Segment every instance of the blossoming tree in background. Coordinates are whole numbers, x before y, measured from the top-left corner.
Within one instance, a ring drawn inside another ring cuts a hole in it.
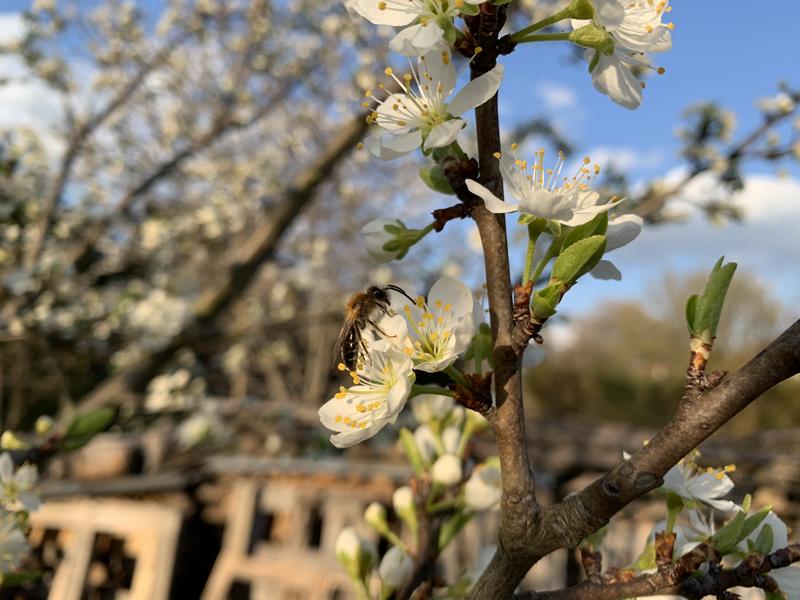
[[[392,502],[408,536],[403,539],[390,529],[383,506],[371,504],[363,517],[391,546],[382,558],[350,528],[343,531],[336,551],[362,598],[445,598],[615,599],[670,594],[692,599],[737,597],[731,588],[758,587],[772,599],[798,597],[800,544],[789,544],[785,526],[769,507],[753,509],[749,495],[738,505],[728,498],[733,485],[727,474],[736,467],[702,469],[693,462],[693,449],[767,389],[800,372],[800,320],[736,373],[706,372],[728,287],[737,265],[718,260],[701,292],[690,297],[686,306],[690,356],[683,396],[672,419],[645,445],[599,479],[551,507],[540,505],[527,450],[521,380],[522,358],[531,343],[543,343],[542,331],[562,300],[583,276],[619,280],[621,273],[604,255],[636,239],[644,221],[619,194],[602,195],[592,184],[601,167],[586,157],[569,173],[564,154],[548,163],[543,149],[527,160],[516,145],[501,143],[498,95],[504,87],[502,57],[513,52],[535,53],[535,42],[568,41],[583,49],[594,87],[622,106],[635,110],[642,102],[643,76],[652,69],[650,54],[670,50],[672,24],[664,19],[671,10],[668,1],[574,0],[563,9],[508,34],[501,33],[515,1],[504,0],[482,2],[348,0],[348,7],[374,24],[402,27],[388,45],[394,51],[411,56],[406,73],[387,67],[388,83],[364,94],[376,103],[366,121],[372,125],[362,146],[379,160],[392,160],[419,149],[430,162],[420,176],[434,190],[455,196],[459,203],[433,212],[434,222],[421,229],[409,229],[401,220],[385,218],[367,224],[362,231],[369,252],[379,260],[401,260],[428,232],[442,232],[453,218],[471,218],[477,225],[484,253],[487,308],[461,282],[443,277],[415,301],[393,292],[391,307],[372,315],[380,320],[363,328],[365,341],[348,387],[344,386],[318,412],[337,448],[361,443],[397,420],[409,398],[418,429],[400,429],[400,443],[415,473],[410,486],[397,489]],[[653,491],[665,498],[665,520],[657,525],[640,557],[631,565],[603,565],[600,547],[611,518],[633,500]],[[475,513],[498,509],[497,549],[485,569],[456,582],[444,582],[435,567],[438,555]],[[579,548],[587,581],[562,590],[513,592],[535,562],[559,548]],[[527,235],[521,281],[511,281],[506,215],[512,215]],[[469,438],[483,425],[493,429],[499,455],[476,465],[469,452]],[[475,109],[476,155],[465,152],[464,112]],[[438,373],[437,385],[420,385],[417,378]],[[471,78],[459,91],[458,62]],[[504,200],[504,182],[514,198]],[[541,31],[557,23],[563,31]]]

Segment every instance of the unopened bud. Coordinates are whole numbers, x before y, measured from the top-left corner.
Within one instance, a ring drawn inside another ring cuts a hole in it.
[[[599,50],[605,54],[610,55],[614,50],[614,43],[612,37],[604,28],[591,24],[572,31],[569,36],[569,40],[578,45]]]

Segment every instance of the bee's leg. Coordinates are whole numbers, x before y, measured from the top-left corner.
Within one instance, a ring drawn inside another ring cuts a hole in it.
[[[363,337],[360,334],[358,337],[358,342],[359,350],[357,362],[363,357],[365,357],[369,355],[368,351],[368,347]]]
[[[397,336],[388,334],[379,327],[375,322],[370,319],[367,320],[368,325],[375,330],[376,330],[382,335],[385,337],[395,337]]]

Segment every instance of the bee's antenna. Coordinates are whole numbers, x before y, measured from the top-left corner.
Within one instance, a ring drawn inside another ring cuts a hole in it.
[[[412,298],[411,298],[407,292],[398,286],[391,284],[386,286],[386,289],[389,289],[397,292],[401,294],[411,301],[413,305],[417,302]]]

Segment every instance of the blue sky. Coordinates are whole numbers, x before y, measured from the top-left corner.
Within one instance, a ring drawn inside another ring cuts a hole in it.
[[[794,86],[800,86],[797,64],[800,48],[796,35],[797,0],[777,0],[767,3],[732,2],[728,0],[676,0],[670,18],[675,24],[672,51],[654,56],[655,63],[666,68],[666,75],[649,77],[643,105],[634,112],[617,106],[593,88],[584,64],[569,65],[570,49],[566,42],[526,44],[504,59],[507,69],[500,97],[505,130],[531,115],[550,115],[581,154],[589,153],[596,160],[617,162],[636,182],[665,176],[681,164],[674,131],[683,109],[696,101],[715,99],[736,113],[739,135],[758,125],[760,117],[754,102],[759,98],[776,94],[776,83],[784,79]],[[695,215],[685,224],[646,229],[636,242],[609,255],[623,272],[622,283],[585,281],[566,298],[563,309],[579,313],[610,298],[641,297],[648,286],[667,272],[690,272],[708,269],[722,253],[741,264],[742,272],[759,273],[788,305],[800,302],[800,278],[795,264],[800,252],[800,238],[794,232],[800,219],[800,170],[795,162],[783,161],[788,175],[780,179],[771,165],[752,163],[745,168],[750,178],[743,193],[736,200],[746,209],[746,224],[714,228]],[[3,0],[1,11],[9,13],[31,6],[28,0]],[[686,195],[698,198],[703,182],[699,182]],[[145,8],[160,5],[160,0],[139,2]],[[513,248],[521,257],[524,248]]]

